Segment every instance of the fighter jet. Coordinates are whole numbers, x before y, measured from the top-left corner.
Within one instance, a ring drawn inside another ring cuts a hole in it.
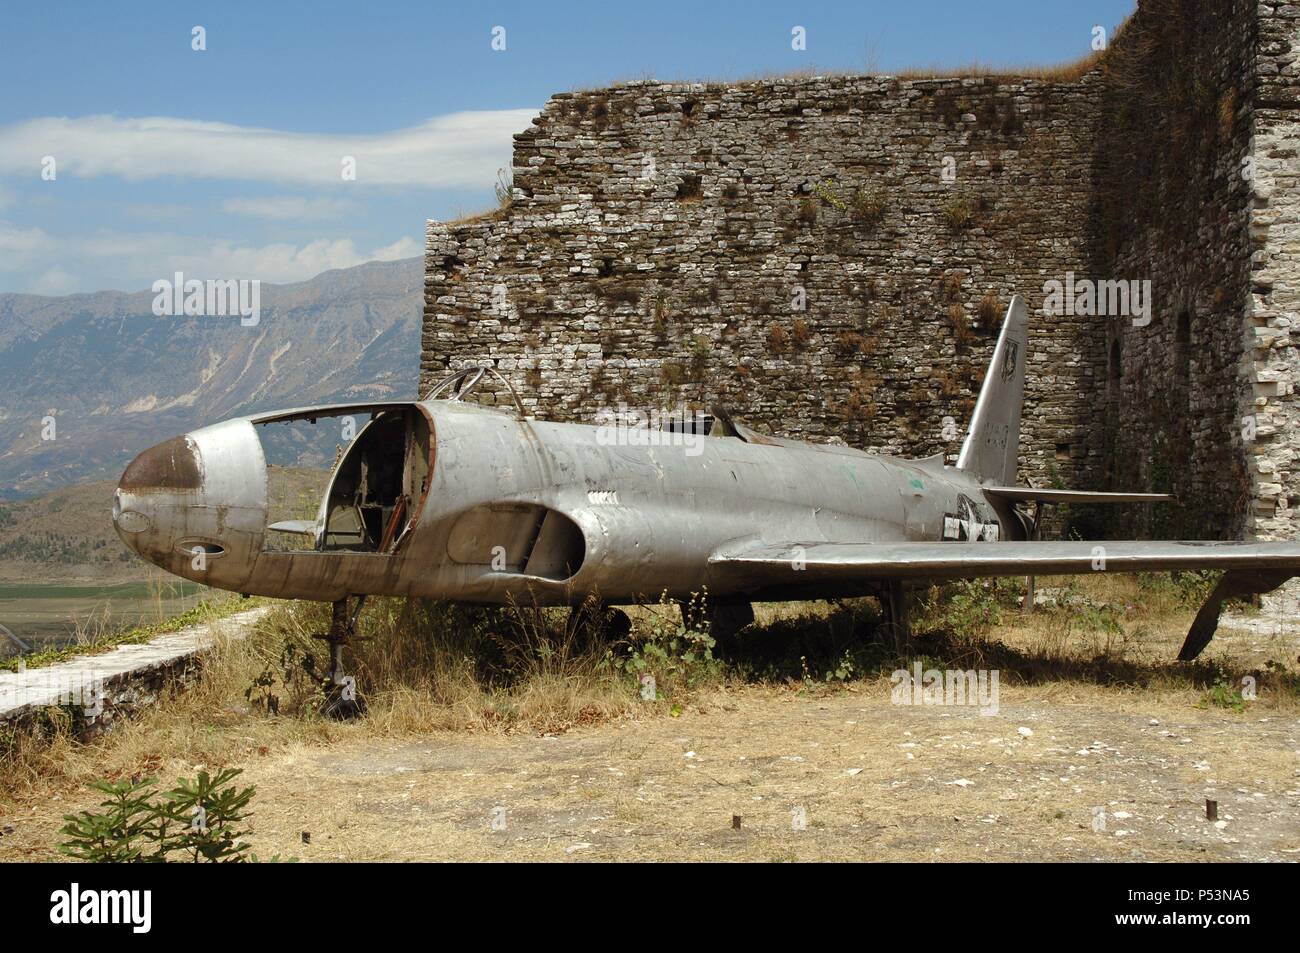
[[[610,434],[607,426],[529,419],[511,385],[492,367],[469,368],[449,376],[420,400],[326,405],[241,417],[195,430],[146,450],[127,466],[113,500],[113,521],[126,546],[167,571],[217,588],[263,596],[333,602],[331,681],[342,679],[342,648],[353,635],[362,600],[369,595],[413,596],[473,603],[616,606],[705,594],[715,639],[729,639],[753,618],[752,602],[878,595],[896,635],[906,635],[906,589],[946,579],[1086,573],[1218,569],[1227,571],[1195,618],[1178,659],[1194,659],[1213,636],[1224,599],[1271,590],[1300,572],[1300,542],[1044,541],[1037,539],[1041,506],[1059,503],[1159,503],[1166,495],[1047,489],[1016,484],[1028,335],[1028,309],[1016,296],[1007,313],[955,466],[940,455],[914,461],[868,453],[840,444],[801,442],[759,433],[719,408],[693,431]],[[268,523],[268,467],[259,431],[270,424],[354,415],[370,418],[336,461],[315,520]],[[513,409],[464,400],[488,373],[502,379]]]

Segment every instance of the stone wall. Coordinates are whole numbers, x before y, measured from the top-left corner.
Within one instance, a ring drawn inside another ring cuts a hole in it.
[[[1249,294],[1251,182],[1248,163],[1253,107],[1254,4],[1245,0],[1146,0],[1118,37],[1099,72],[1101,122],[1096,147],[1095,272],[1110,277],[1151,280],[1152,306],[1148,325],[1124,315],[1102,319],[1097,330],[1109,381],[1096,406],[1105,413],[1108,483],[1174,493],[1177,506],[1125,508],[1117,513],[1117,530],[1146,532],[1159,537],[1236,537],[1247,527],[1250,487],[1241,422],[1250,400],[1244,381],[1243,323]]]
[[[721,402],[743,419],[776,432],[913,456],[956,450],[1008,299],[1020,292],[1033,312],[1020,479],[1088,488],[1170,490],[1177,506],[1073,509],[1069,516],[1087,532],[1199,537],[1291,535],[1291,502],[1296,496],[1293,325],[1297,318],[1300,199],[1296,192],[1297,10],[1282,0],[1141,0],[1138,10],[1094,67],[1071,79],[833,77],[718,84],[637,83],[555,96],[515,143],[512,203],[492,215],[447,225],[429,222],[422,387],[453,369],[490,360],[514,383],[531,413],[578,421],[620,401],[638,409]],[[1044,282],[1080,279],[1150,281],[1150,323],[1118,315],[1044,314]]]
[[[1257,80],[1253,104],[1253,190],[1250,226],[1252,249],[1246,316],[1248,412],[1254,414],[1256,441],[1248,446],[1252,505],[1246,530],[1264,537],[1295,538],[1295,513],[1300,501],[1300,405],[1295,390],[1298,362],[1296,330],[1300,328],[1300,16],[1300,6],[1280,0],[1261,0],[1258,6],[1258,39],[1253,70]]]
[[[1300,8],[1278,2],[1145,0],[1105,60],[1099,84],[1104,122],[1099,128],[1096,239],[1099,268],[1152,280],[1155,302],[1152,324],[1142,327],[1114,320],[1106,330],[1110,385],[1106,411],[1106,454],[1111,482],[1173,492],[1180,505],[1136,512],[1123,531],[1144,530],[1159,536],[1224,537],[1293,537],[1292,501],[1295,497],[1295,348],[1289,333],[1300,309],[1295,278],[1300,197],[1295,193],[1298,134],[1294,118],[1299,83],[1292,48],[1300,37]]]
[[[779,433],[814,438],[837,436],[862,448],[912,455],[956,450],[1009,298],[1018,291],[1036,308],[1046,277],[1086,270],[1094,92],[1090,83],[1001,82],[986,78],[908,80],[857,77],[777,80],[735,85],[634,83],[591,92],[557,94],[514,146],[514,202],[497,215],[450,225],[429,223],[422,378],[425,387],[450,369],[490,360],[515,383],[529,409],[556,419],[591,419],[601,406],[665,407],[721,401],[742,419]],[[1026,477],[1088,483],[1084,470],[1100,468],[1100,433],[1088,408],[1097,387],[1095,360],[1087,359],[1090,329],[1073,318],[1038,320],[1032,331],[1024,449]]]
[[[161,635],[145,643],[119,645],[102,654],[82,656],[41,667],[0,672],[0,749],[8,732],[18,730],[40,733],[46,729],[64,726],[77,735],[91,735],[111,728],[123,720],[149,709],[160,700],[190,686],[199,675],[208,652],[223,639],[238,639],[268,611],[268,607],[257,607],[220,619]]]

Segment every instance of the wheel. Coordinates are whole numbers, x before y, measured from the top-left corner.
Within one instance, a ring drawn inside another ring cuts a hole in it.
[[[350,720],[364,716],[367,712],[367,706],[363,696],[356,692],[354,680],[349,676],[343,685],[329,685],[326,689],[325,699],[320,708],[321,714],[336,720]]]
[[[572,608],[567,625],[567,632],[578,651],[586,651],[627,638],[631,629],[631,621],[627,613],[620,609],[595,603],[589,600]]]

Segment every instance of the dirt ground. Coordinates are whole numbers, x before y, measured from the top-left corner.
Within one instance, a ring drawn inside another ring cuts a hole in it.
[[[1300,861],[1300,704],[1269,686],[1247,704],[1213,705],[1173,662],[1191,611],[1162,605],[1132,584],[1084,579],[1084,596],[1119,608],[1122,625],[1083,626],[1084,604],[1030,615],[1012,611],[987,636],[1002,669],[996,707],[895,704],[885,675],[840,682],[727,680],[693,694],[682,705],[628,700],[620,715],[563,731],[408,728],[375,718],[345,724],[278,717],[250,710],[240,692],[214,688],[179,702],[108,746],[82,755],[78,771],[55,772],[0,804],[0,861],[57,860],[63,814],[94,806],[100,796],[84,788],[83,779],[145,770],[165,783],[203,768],[201,751],[245,771],[239,783],[257,785],[250,841],[257,854],[313,861],[517,860],[1262,861]],[[1228,616],[1208,655],[1253,667],[1300,657],[1300,612],[1288,605]],[[1217,821],[1206,818],[1206,799],[1217,801]]]
[[[322,747],[300,744],[247,761],[245,780],[258,786],[252,843],[261,857],[279,854],[307,861],[512,860],[1074,860],[1293,861],[1300,857],[1300,718],[1193,708],[1131,693],[1114,693],[1099,704],[1094,693],[1049,687],[1002,690],[997,715],[981,715],[976,708],[893,706],[886,683],[865,688],[806,691],[762,687],[717,693],[676,717],[629,718],[553,737],[440,734],[412,740],[356,739]],[[0,819],[0,860],[53,859],[59,814],[81,806],[56,795],[53,802],[28,805]],[[1205,798],[1218,800],[1219,822],[1205,818]]]

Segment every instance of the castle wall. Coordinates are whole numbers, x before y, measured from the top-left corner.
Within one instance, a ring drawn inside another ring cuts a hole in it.
[[[450,369],[491,359],[510,377],[531,409],[556,419],[591,419],[601,406],[665,407],[721,401],[742,419],[783,434],[817,439],[837,436],[862,448],[911,455],[956,451],[1009,298],[1019,292],[1037,309],[1046,278],[1087,270],[1093,94],[1091,83],[1001,82],[989,78],[910,80],[858,77],[774,80],[735,85],[639,83],[553,97],[530,129],[515,138],[513,200],[508,209],[477,221],[429,225],[422,380],[426,386]],[[1022,443],[1026,478],[1080,484],[1100,465],[1100,432],[1090,404],[1099,386],[1097,348],[1086,321],[1068,317],[1037,318],[1031,334],[1026,421]]]
[[[1251,411],[1244,326],[1249,303],[1252,187],[1248,162],[1254,103],[1254,4],[1246,1],[1145,0],[1106,55],[1099,79],[1101,121],[1095,151],[1095,271],[1118,278],[1151,280],[1152,306],[1148,324],[1125,315],[1098,320],[1097,336],[1107,343],[1107,388],[1095,407],[1106,416],[1107,483],[1173,493],[1178,504],[1124,509],[1115,514],[1116,531],[1166,537],[1233,538],[1249,524],[1251,482],[1241,418]]]
[[[1253,104],[1253,196],[1250,224],[1252,249],[1246,332],[1250,406],[1244,412],[1254,415],[1256,439],[1247,446],[1252,491],[1249,531],[1264,537],[1295,538],[1295,513],[1300,504],[1300,405],[1294,388],[1300,365],[1297,332],[1300,327],[1300,65],[1300,7],[1277,0],[1264,0],[1259,4],[1258,41],[1253,68],[1258,81]]]
[[[1024,294],[1033,311],[1020,477],[1036,484],[1171,491],[1178,505],[1072,509],[1067,516],[1085,531],[1201,538],[1290,535],[1300,446],[1291,330],[1300,314],[1300,191],[1296,190],[1298,8],[1279,0],[1144,0],[1096,67],[1076,79],[820,77],[723,84],[637,83],[556,95],[514,145],[513,202],[491,215],[449,224],[429,222],[421,374],[424,388],[450,370],[490,360],[513,382],[529,411],[552,419],[585,420],[621,402],[640,410],[721,404],[758,427],[809,440],[837,437],[864,449],[916,456],[957,449],[1009,297]],[[1045,313],[1046,282],[1078,280],[1150,282],[1149,314]]]

